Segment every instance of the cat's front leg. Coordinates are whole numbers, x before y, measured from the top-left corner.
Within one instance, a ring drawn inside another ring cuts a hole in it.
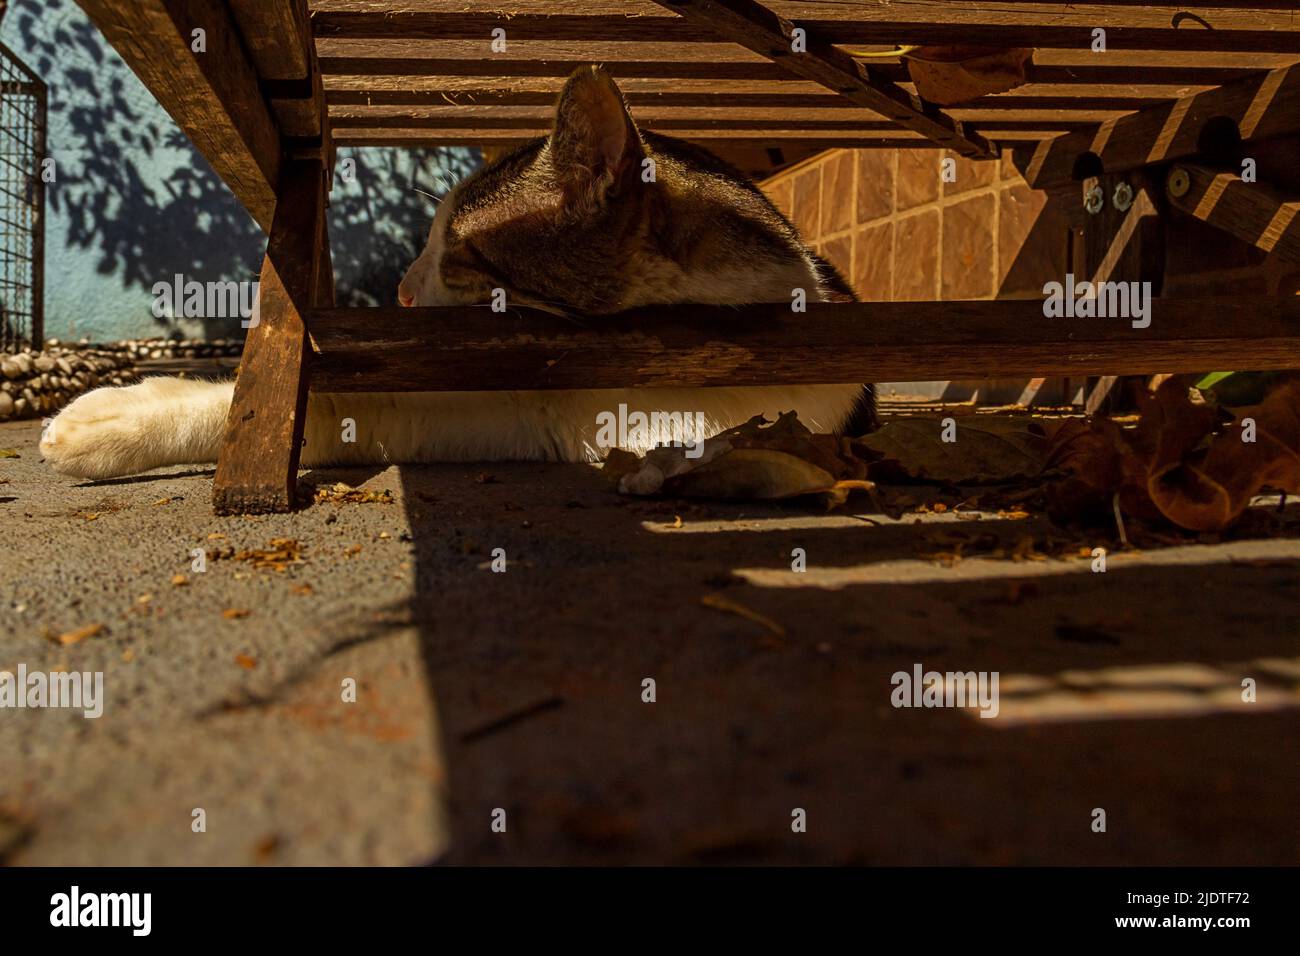
[[[169,465],[215,463],[219,454],[233,394],[234,383],[158,377],[131,386],[99,388],[74,400],[47,425],[41,438],[40,452],[56,471],[76,477],[98,479],[134,474]]]

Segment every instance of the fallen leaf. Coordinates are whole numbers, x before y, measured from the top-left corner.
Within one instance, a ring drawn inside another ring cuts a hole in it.
[[[1193,423],[1160,443],[1149,470],[1147,490],[1153,502],[1173,522],[1191,530],[1206,531],[1224,528],[1239,516],[1254,495],[1266,486],[1289,493],[1300,493],[1300,383],[1293,380],[1271,391],[1261,404],[1238,409],[1235,421],[1228,423],[1209,440],[1194,431],[1198,420],[1180,408],[1181,418],[1193,418]],[[1254,421],[1255,442],[1243,441],[1242,421]]]
[[[0,459],[17,459],[21,457],[15,448],[2,448],[0,451]]]
[[[910,76],[922,98],[937,105],[949,106],[968,102],[987,95],[1006,92],[1026,83],[1026,67],[1033,58],[1032,48],[1001,48],[966,45],[962,46],[920,46],[907,53],[905,58]]]
[[[901,418],[889,421],[879,429],[856,441],[883,456],[885,462],[873,469],[873,478],[878,471],[888,471],[887,463],[895,463],[905,476],[914,479],[952,482],[995,483],[1038,474],[1043,469],[1053,445],[1040,423],[1020,418],[995,418],[984,416],[963,416],[955,423],[954,441],[944,441],[948,431],[942,418],[928,417]]]
[[[739,603],[720,594],[706,594],[700,598],[700,603],[705,606],[717,610],[738,615],[762,626],[778,637],[786,637],[786,632],[784,627],[767,617]]]
[[[291,588],[291,593],[302,596],[311,596],[314,592],[313,586],[308,583],[302,583]]]
[[[177,573],[171,579],[171,585],[178,587],[187,586],[189,582],[186,575]]]
[[[237,654],[234,659],[240,666],[247,670],[252,670],[256,668],[258,663],[257,659],[247,655],[241,654]]]
[[[230,620],[246,618],[252,613],[249,609],[232,608],[228,608],[222,611],[223,618]]]
[[[260,839],[254,848],[254,853],[255,859],[259,862],[267,862],[274,856],[279,849],[282,843],[281,838],[276,834],[270,834]]]
[[[280,538],[272,538],[267,549],[258,549],[244,550],[233,554],[234,559],[249,562],[257,569],[272,569],[282,574],[289,566],[303,563],[301,544],[296,539]],[[216,557],[225,557],[219,553]]]
[[[858,456],[849,440],[829,435],[815,435],[800,423],[795,412],[786,412],[771,424],[760,416],[708,439],[694,449],[698,456],[687,457],[688,448],[663,446],[652,449],[643,457],[614,448],[603,465],[603,473],[616,483],[621,493],[639,495],[663,494],[683,497],[775,499],[833,491],[840,481],[866,478],[867,462]]]
[[[56,643],[65,646],[76,644],[103,633],[106,629],[105,625],[101,623],[95,623],[60,635],[54,639]]]
[[[1265,488],[1300,494],[1300,380],[1288,380],[1275,387],[1260,404],[1229,411],[1190,401],[1187,387],[1176,378],[1165,381],[1153,395],[1138,393],[1140,415],[1134,427],[1123,428],[1103,418],[1062,430],[1049,460],[1071,474],[1049,488],[1050,511],[1058,519],[1104,513],[1116,497],[1122,514],[1148,520],[1163,518],[1187,530],[1206,532],[1221,530],[1237,520],[1255,495]],[[1243,441],[1245,421],[1253,422],[1255,441]]]
[[[317,502],[327,502],[336,504],[351,503],[369,503],[392,504],[395,500],[391,491],[387,489],[378,491],[355,488],[340,482],[329,488],[317,488],[312,499]]]

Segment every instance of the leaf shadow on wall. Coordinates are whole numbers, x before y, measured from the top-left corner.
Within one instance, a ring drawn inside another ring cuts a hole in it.
[[[5,26],[17,30],[19,53],[50,87],[48,155],[55,160],[57,180],[46,189],[52,220],[46,240],[95,255],[95,271],[148,294],[157,282],[170,282],[178,274],[200,282],[257,279],[266,238],[220,178],[176,126],[139,107],[129,69],[71,0],[19,0],[10,7]],[[337,183],[329,211],[339,305],[394,303],[397,283],[423,244],[433,212],[416,188],[440,197],[461,176],[478,166],[478,154],[461,149],[351,151],[356,167],[354,184]],[[206,338],[241,336],[239,317],[204,321]],[[181,334],[171,318],[156,319],[161,331]]]

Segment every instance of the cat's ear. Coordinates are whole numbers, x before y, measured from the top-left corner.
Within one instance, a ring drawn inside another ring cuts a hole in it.
[[[552,161],[569,200],[585,198],[599,202],[610,192],[635,179],[644,153],[639,134],[620,91],[611,76],[599,66],[581,68],[569,77],[559,97],[550,144]]]

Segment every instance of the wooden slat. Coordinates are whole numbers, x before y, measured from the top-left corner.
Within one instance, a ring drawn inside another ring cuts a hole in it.
[[[1087,50],[1037,49],[1029,73],[1031,82],[1126,86],[1141,83],[1167,86],[1172,97],[1196,92],[1182,87],[1220,85],[1259,71],[1287,66],[1296,61],[1296,55],[1219,52],[1209,53],[1109,50],[1103,56]],[[469,59],[481,65],[481,75],[452,77],[434,75],[410,77],[328,77],[327,89],[358,88],[358,82],[375,91],[396,89],[466,91],[487,88],[504,91],[557,90],[569,73],[544,65],[535,76],[502,76],[491,69],[504,62],[537,63],[610,62],[611,53],[618,61],[643,62],[671,61],[679,56],[679,46],[660,44],[598,44],[558,46],[541,41],[512,43],[506,53],[483,57],[481,44],[453,59]],[[621,66],[613,66],[624,92],[709,91],[724,93],[828,92],[818,84],[793,79],[779,90],[751,80],[648,79],[636,77]],[[422,50],[425,60],[440,60],[439,49],[455,49],[455,43],[446,47],[395,41],[382,46],[382,56],[401,58],[412,47]],[[906,68],[896,58],[871,61],[877,73],[900,84],[908,79]],[[714,59],[756,62],[753,53],[738,47],[714,46],[709,49],[732,50]],[[355,48],[350,43],[323,40],[318,43],[324,53]]]
[[[707,131],[754,132],[769,132],[786,139],[790,138],[789,131],[820,133],[831,131],[850,133],[897,132],[896,125],[877,119],[844,118],[840,119],[809,118],[787,113],[767,118],[722,111],[718,115],[676,117],[652,113],[634,113],[639,128],[681,136],[683,131],[693,131],[697,136]],[[544,130],[550,125],[550,114],[512,115],[496,115],[491,111],[469,117],[452,114],[399,114],[377,115],[363,112],[331,112],[330,127],[337,134],[347,131],[396,129],[423,130],[471,129],[484,130]],[[971,124],[985,130],[1006,130],[1028,128],[1054,132],[1068,131],[1090,125],[1086,120],[1057,116],[1017,116],[1005,118],[1000,114],[973,119]]]
[[[489,53],[482,42],[413,40],[370,42],[350,40],[318,40],[317,49],[330,65],[326,73],[335,73],[334,64],[343,64],[351,73],[364,74],[370,62],[389,63],[414,75],[434,75],[438,62],[449,60],[476,66],[484,77],[494,77],[494,67],[504,63],[509,74],[523,74],[524,64],[539,64],[533,72],[538,77],[564,76],[554,64],[599,62],[624,79],[635,78],[628,64],[684,64],[691,61],[701,70],[712,64],[746,64],[762,66],[763,78],[781,74],[765,60],[737,44],[711,43],[685,47],[664,43],[570,43],[533,41],[511,43],[506,53]],[[1135,86],[1164,87],[1168,95],[1177,95],[1188,86],[1217,86],[1248,73],[1291,65],[1296,55],[1230,55],[1226,53],[1148,53],[1137,57],[1133,51],[1098,53],[1037,49],[1027,72],[1028,83],[1128,87]],[[906,65],[896,59],[871,61],[877,74],[898,84],[911,79]]]
[[[1189,50],[1300,51],[1300,24],[1283,3],[1162,4],[1009,2],[997,4],[954,2],[950,0],[893,0],[887,3],[770,2],[771,9],[832,43],[874,45],[914,44],[931,45],[966,44],[1089,49],[1095,28],[1106,29],[1108,46],[1119,49]],[[681,44],[711,41],[715,36],[701,25],[691,29],[643,3],[602,3],[589,0],[549,0],[545,2],[467,3],[460,0],[425,0],[400,6],[315,3],[314,29],[321,37],[471,39],[486,37],[494,27],[502,27],[516,40],[560,38],[593,41],[661,40]]]
[[[759,62],[753,51],[709,37],[711,42],[687,46],[658,40],[630,42],[614,41],[510,40],[504,53],[493,51],[486,33],[477,39],[440,41],[399,38],[376,41],[318,38],[315,43],[321,54],[356,58],[387,57],[510,60],[557,60],[582,59],[598,62],[672,60]],[[1088,77],[1095,75],[1097,83],[1174,82],[1190,77],[1190,82],[1209,84],[1223,82],[1231,72],[1268,70],[1292,64],[1296,59],[1296,53],[1252,53],[1232,51],[1201,51],[1108,49],[1104,54],[1094,53],[1087,46],[1077,49],[1037,48],[1030,69],[1042,72],[1041,82],[1089,82]],[[891,79],[906,79],[906,63],[896,55],[871,58],[872,64]]]
[[[1005,124],[1035,125],[1046,124],[1080,124],[1094,128],[1098,123],[1118,119],[1132,111],[1097,109],[1085,110],[1073,109],[1039,108],[1026,105],[1017,108],[1011,104],[1017,101],[1003,101],[997,105],[1001,108],[989,108],[993,106],[987,99],[976,105],[949,108],[949,114],[969,125],[977,127],[994,122]]]
[[[325,98],[320,76],[317,72],[308,80],[309,85],[304,92],[310,91],[310,98],[272,96],[269,101],[283,135],[287,137],[306,138],[315,138],[321,136],[325,113]]]
[[[472,116],[412,114],[377,116],[366,113],[330,113],[331,128],[335,131],[362,129],[425,129],[432,130],[469,128],[487,130],[546,130],[552,117],[548,115],[514,116],[497,116],[489,113]],[[746,117],[730,118],[719,116],[677,118],[657,116],[636,117],[640,128],[670,132],[674,130],[731,130],[781,130],[795,128],[805,131],[897,131],[895,124],[880,120],[843,119],[833,120],[818,119],[812,120],[787,115],[779,118],[763,119]]]
[[[729,93],[724,91],[700,92],[624,92],[635,113],[638,109],[673,110],[692,107],[715,112],[720,117],[783,109],[799,116],[809,112],[836,111],[880,120],[880,115],[832,94]],[[326,93],[327,102],[336,107],[363,107],[379,109],[396,106],[463,109],[466,115],[491,115],[497,110],[528,106],[553,108],[558,91],[507,91],[484,89],[463,92],[443,90],[389,90],[335,89]],[[1158,98],[1040,96],[1018,92],[984,97],[948,111],[955,116],[964,110],[993,111],[1004,114],[1049,110],[1059,113],[1054,119],[1099,123],[1125,112],[1135,111],[1170,99]],[[1009,114],[998,119],[1015,119]]]
[[[503,90],[484,87],[468,90],[424,89],[385,90],[332,87],[326,91],[327,101],[333,106],[387,107],[392,106],[477,108],[485,111],[514,107],[553,107],[559,90]],[[861,106],[828,93],[741,93],[716,90],[705,92],[664,91],[660,92],[623,91],[632,108],[647,107],[672,109],[696,107],[717,110],[720,114],[783,109],[795,112],[830,110],[868,114]],[[1045,96],[1033,95],[1039,88],[1030,92],[983,97],[969,103],[970,108],[1009,111],[1028,109],[1050,109],[1073,112],[1078,119],[1096,117],[1099,122],[1106,113],[1137,110],[1174,97],[1101,97]]]
[[[868,121],[884,119],[877,113],[833,95],[798,95],[783,97],[766,94],[684,93],[647,94],[634,92],[624,94],[634,113],[653,111],[667,115],[691,115],[723,118],[752,114],[772,118],[781,113],[827,119],[861,118]],[[550,91],[501,95],[498,91],[485,91],[477,98],[431,91],[407,91],[401,98],[405,103],[396,103],[357,90],[344,95],[330,95],[330,105],[361,107],[367,112],[394,114],[402,111],[392,107],[407,105],[410,112],[431,115],[456,112],[463,116],[520,115],[529,107],[552,110],[558,93]],[[1039,117],[1098,122],[1149,106],[1166,98],[1083,98],[1034,95],[1041,87],[1022,93],[1018,91],[975,99],[949,112],[972,111],[1005,114],[1036,113]],[[1042,115],[1045,110],[1057,114],[1051,117]],[[338,112],[359,112],[363,110],[334,110]]]
[[[485,308],[437,309],[347,309],[313,312],[307,320],[316,349],[312,385],[318,391],[395,391],[698,386],[989,378],[1025,375],[1137,374],[1157,369],[1178,372],[1209,368],[1274,369],[1295,367],[1300,359],[1300,296],[1211,300],[1157,299],[1152,302],[1150,328],[1134,330],[1125,318],[1046,319],[1039,300],[809,304],[807,314],[796,314],[784,303],[741,308],[696,306],[664,307],[590,320],[571,320],[521,309],[497,315]]]
[[[409,77],[420,76],[490,77],[494,79],[516,77],[566,77],[578,69],[601,60],[598,55],[572,59],[537,60],[495,59],[480,57],[450,58],[413,57],[356,57],[321,55],[322,70],[328,75]],[[769,62],[669,60],[617,61],[608,64],[611,73],[619,80],[630,77],[669,79],[687,78],[709,80],[759,80],[771,83],[793,82],[799,79]]]
[[[1031,152],[1018,153],[1017,160],[1027,181],[1036,188],[1067,181],[1075,176],[1079,157],[1089,152],[1099,158],[1104,172],[1120,172],[1151,164],[1184,158],[1199,151],[1198,139],[1207,122],[1223,116],[1237,123],[1243,142],[1300,132],[1300,65],[1259,73],[1225,86],[1138,112],[1103,125],[1098,129],[1081,131],[1040,144]]]
[[[317,65],[311,34],[306,0],[229,0],[230,8],[261,81],[262,87],[283,137],[316,138],[322,135],[324,97],[322,80]]]
[[[806,147],[819,150],[837,148],[934,148],[934,142],[908,131],[890,131],[858,133],[792,129],[764,131],[673,130],[670,134],[710,149]],[[511,147],[549,135],[549,129],[492,131],[473,129],[424,130],[393,129],[389,130],[341,130],[334,134],[333,141],[338,146],[360,146],[422,148],[437,146],[493,147]],[[1053,133],[1033,131],[1032,139]]]
[[[1094,186],[1102,191],[1102,205],[1098,211],[1085,216],[1082,245],[1083,276],[1092,282],[1148,283],[1153,294],[1159,295],[1163,285],[1164,259],[1164,229],[1150,179],[1143,170],[1132,174],[1112,174],[1084,183],[1084,189]],[[1102,375],[1094,384],[1084,403],[1085,412],[1090,415],[1113,409],[1124,396],[1123,376]],[[1122,184],[1132,192],[1128,207],[1122,210],[1115,200],[1116,191]]]
[[[656,0],[659,4],[678,13],[700,26],[769,58],[793,74],[821,84],[901,125],[967,157],[994,158],[997,150],[979,134],[965,131],[960,123],[889,81],[873,74],[871,68],[812,34],[806,38],[806,52],[792,53],[793,25],[754,0]]]
[[[256,72],[247,60],[240,38],[225,6],[216,0],[133,0],[128,4],[109,0],[78,0],[79,4],[263,229],[269,229],[275,207],[275,184],[279,179],[280,152],[277,128],[260,94]],[[195,29],[206,30],[207,53],[191,53],[191,38]]]
[[[486,106],[479,104],[396,107],[332,106],[330,112],[334,124],[351,125],[374,119],[394,119],[407,117],[418,121],[438,119],[459,119],[462,125],[472,125],[482,120],[493,119],[540,123],[544,127],[552,122],[554,114],[554,100],[552,96],[532,106]],[[697,107],[632,106],[632,115],[639,121],[671,120],[708,121],[738,119],[748,121],[771,121],[789,123],[791,119],[798,121],[834,121],[854,125],[880,121],[879,117],[870,111],[859,108],[848,110],[836,108],[804,108],[738,107],[731,109],[720,108],[716,104],[711,106]]]
[[[381,108],[386,107],[434,108],[460,106],[469,114],[489,115],[494,109],[513,107],[553,108],[559,86],[539,89],[503,89],[486,86],[481,78],[427,77],[428,84],[407,78],[327,78],[326,100],[333,107]],[[632,110],[695,108],[716,110],[719,116],[733,116],[755,111],[783,109],[797,112],[843,110],[846,114],[881,119],[880,115],[826,92],[807,92],[805,83],[767,85],[685,80],[636,81],[623,78],[619,81]],[[1055,119],[1099,124],[1125,113],[1173,102],[1170,98],[1146,97],[1087,97],[1036,95],[1047,87],[1040,86],[984,97],[948,111],[955,116],[963,116],[967,110],[999,112],[998,119],[1011,119],[1030,111],[1056,111]],[[677,89],[653,89],[654,85],[685,87]],[[749,87],[745,92],[734,91],[735,86]],[[1191,93],[1201,93],[1205,88],[1193,87]],[[1050,118],[1039,112],[1037,118]]]
[[[504,51],[493,50],[491,34],[486,29],[473,39],[447,40],[425,40],[408,38],[387,40],[342,39],[316,38],[316,47],[322,56],[355,59],[405,58],[412,59],[485,60],[484,67],[500,61],[560,60],[581,60],[610,64],[624,61],[739,62],[763,63],[766,59],[747,49],[714,37],[708,43],[678,44],[664,42],[574,41],[555,38],[544,40],[511,40]]]
[[[320,270],[328,258],[321,255],[326,175],[320,159],[286,160],[276,212],[260,279],[258,324],[249,328],[214,483],[213,500],[217,514],[284,511],[292,509],[305,419],[309,351],[304,312],[317,301],[326,301]]]
[[[1284,260],[1300,263],[1300,199],[1286,196],[1260,182],[1244,183],[1239,173],[1222,172],[1192,164],[1182,163],[1172,169],[1166,184],[1166,196],[1172,206]],[[1172,188],[1180,175],[1186,178],[1186,188]]]
[[[717,42],[686,44],[659,42],[578,42],[559,40],[511,41],[504,52],[493,51],[486,35],[478,39],[437,41],[413,39],[380,40],[317,39],[317,51],[331,64],[343,64],[351,71],[363,71],[368,62],[411,64],[407,69],[426,74],[441,61],[469,62],[490,78],[496,66],[508,62],[510,71],[521,69],[517,64],[540,63],[598,62],[621,75],[631,75],[621,64],[654,63],[676,65],[685,72],[687,64],[745,63],[764,64],[769,60],[738,44]],[[1135,57],[1074,51],[1038,50],[1027,70],[1027,81],[1038,84],[1135,86],[1144,85],[1177,89],[1189,84],[1214,85],[1239,77],[1242,69],[1257,70],[1290,64],[1297,56],[1256,55],[1243,66],[1240,58],[1220,54],[1148,53],[1149,62],[1127,62]],[[909,64],[894,57],[869,61],[879,77],[903,84],[910,80]]]
[[[265,80],[305,80],[309,74],[308,57],[310,30],[306,0],[227,0],[232,16],[239,27],[252,62],[259,76]]]

